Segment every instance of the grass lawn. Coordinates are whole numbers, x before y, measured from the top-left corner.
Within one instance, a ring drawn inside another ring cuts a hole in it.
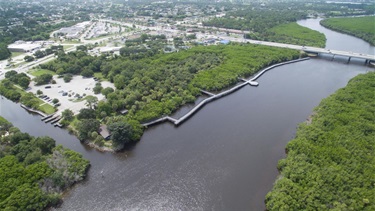
[[[34,76],[41,76],[39,75],[45,74],[47,73],[52,75],[56,75],[56,73],[52,71],[44,69],[36,69],[38,70],[33,70],[29,71],[30,74]]]
[[[72,47],[74,45],[63,45],[63,49],[66,50]]]
[[[39,110],[47,114],[51,114],[55,112],[56,111],[54,107],[53,106],[49,104],[44,102],[44,101],[37,97],[34,98],[37,100],[39,105],[42,105],[38,107],[37,110]],[[27,92],[17,85],[14,85],[14,87],[18,88],[15,90],[21,94],[21,96],[22,96],[26,94]]]
[[[53,106],[47,103],[43,104],[44,102],[41,104],[42,105],[38,107],[38,111],[39,110],[47,114],[50,114],[55,113],[56,110],[55,109]]]
[[[100,81],[107,81],[103,76],[101,72],[96,72],[95,74],[94,72],[94,77],[98,78]]]
[[[74,40],[70,41],[64,41],[63,44],[78,44],[82,43],[79,41]]]
[[[29,63],[25,61],[24,61],[20,63],[19,62],[16,66],[15,64],[15,67],[19,67],[24,65]]]
[[[80,102],[86,100],[88,96],[92,96],[93,95],[88,95],[82,98],[69,99],[69,101],[76,102]]]
[[[11,55],[12,59],[13,58],[20,55],[24,54],[24,52],[12,52]]]

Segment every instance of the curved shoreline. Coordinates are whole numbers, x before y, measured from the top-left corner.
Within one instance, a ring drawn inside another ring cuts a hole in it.
[[[358,34],[353,31],[348,30],[350,29],[340,28],[335,28],[338,26],[333,26],[326,23],[327,20],[332,18],[327,18],[319,21],[319,24],[324,27],[333,31],[341,33],[355,37],[364,41],[368,43],[372,46],[375,46],[375,41],[371,39],[366,36],[363,37],[358,35]],[[335,18],[349,18],[347,17],[332,17]],[[364,17],[368,17],[366,16],[361,16]]]
[[[41,115],[43,119],[44,118],[48,116],[48,115],[40,111],[32,109],[32,108],[26,106],[21,103],[20,102],[20,106],[29,112],[35,113],[40,115],[40,117]]]
[[[188,119],[204,106],[209,103],[216,100],[221,98],[234,92],[246,85],[256,86],[259,84],[255,80],[259,78],[261,76],[266,72],[276,67],[298,62],[308,60],[311,58],[309,57],[305,57],[307,58],[303,58],[284,62],[272,65],[268,67],[267,67],[259,72],[253,77],[251,79],[247,80],[244,79],[245,82],[231,88],[230,89],[214,95],[202,101],[192,109],[189,112],[178,119],[175,119],[169,116],[167,116],[145,123],[141,124],[146,128],[166,121],[170,121],[172,123],[176,126],[180,125],[182,123]]]

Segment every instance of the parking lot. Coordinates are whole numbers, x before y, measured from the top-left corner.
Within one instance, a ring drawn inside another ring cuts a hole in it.
[[[60,104],[61,104],[58,108],[58,113],[60,113],[66,109],[71,109],[76,115],[81,108],[88,107],[85,105],[86,101],[82,99],[86,96],[91,95],[95,96],[100,100],[104,99],[104,95],[100,94],[95,95],[93,91],[94,86],[98,82],[91,78],[84,78],[81,76],[74,76],[72,80],[68,83],[64,83],[63,78],[57,78],[57,76],[52,77],[56,82],[56,84],[51,84],[39,86],[35,86],[33,82],[30,85],[30,89],[28,90],[36,94],[37,90],[41,90],[48,98],[42,100],[49,104],[53,105],[52,101],[55,97],[58,99]],[[114,85],[109,82],[105,81],[101,83],[103,88],[110,87],[114,88]],[[49,86],[51,88],[45,88]]]

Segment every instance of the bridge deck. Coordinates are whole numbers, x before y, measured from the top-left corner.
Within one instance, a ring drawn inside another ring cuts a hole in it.
[[[375,61],[375,55],[358,53],[352,52],[343,51],[326,49],[322,48],[306,46],[303,46],[288,44],[279,43],[262,41],[254,40],[245,40],[250,43],[255,44],[270,46],[277,47],[286,48],[304,51],[306,52],[317,53],[325,53],[334,55],[338,55],[350,57],[355,58],[359,58],[371,61]]]

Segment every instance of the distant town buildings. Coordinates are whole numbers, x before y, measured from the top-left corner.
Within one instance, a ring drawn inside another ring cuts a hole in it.
[[[86,21],[86,22],[79,23],[75,25],[74,26],[61,28],[61,29],[54,32],[54,36],[65,36],[65,38],[70,39],[75,39],[79,38],[80,34],[82,33],[86,26],[88,26],[90,23],[90,21]]]
[[[37,43],[21,41],[16,41],[15,43],[8,45],[8,47],[9,51],[14,52],[31,52],[39,49],[43,46],[41,44],[37,44]]]

